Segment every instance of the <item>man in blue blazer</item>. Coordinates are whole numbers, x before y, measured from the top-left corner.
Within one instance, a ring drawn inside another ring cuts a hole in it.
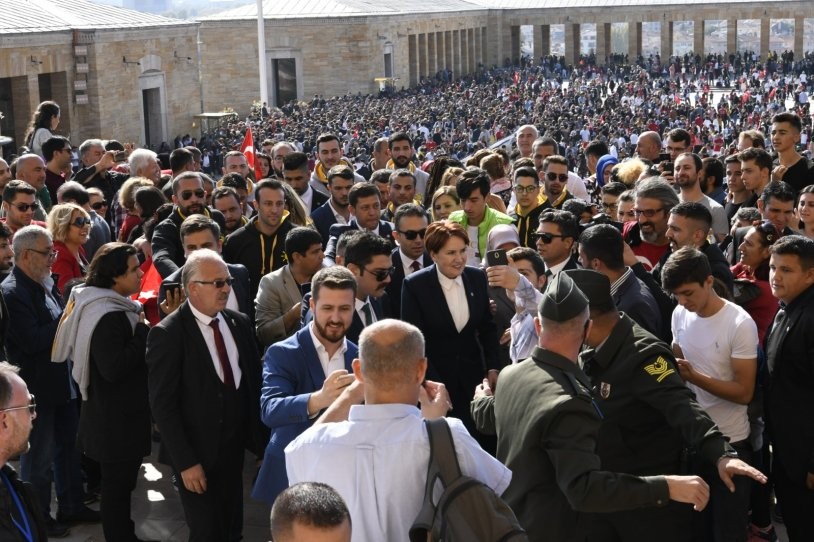
[[[319,207],[311,211],[311,217],[314,226],[321,236],[324,250],[329,239],[331,226],[338,223],[341,216],[343,224],[347,224],[350,219],[349,198],[349,191],[356,181],[352,169],[344,165],[339,165],[329,170],[327,188],[331,198]]]
[[[264,459],[252,493],[253,498],[272,504],[279,493],[288,486],[284,450],[289,443],[312,424],[322,410],[328,407],[354,379],[351,363],[358,355],[357,346],[345,338],[355,311],[356,282],[352,273],[344,267],[336,266],[320,270],[313,278],[310,305],[314,320],[294,335],[269,347],[263,359],[263,381],[260,404],[262,422],[271,429],[271,436],[265,451]]]

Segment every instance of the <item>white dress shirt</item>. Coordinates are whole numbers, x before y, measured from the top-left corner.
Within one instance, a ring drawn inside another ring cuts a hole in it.
[[[424,267],[422,264],[423,259],[423,255],[418,259],[414,260],[408,257],[399,248],[399,254],[402,264],[404,272],[404,276],[406,277],[410,275],[414,272],[413,267],[412,269],[413,262],[418,262],[419,266],[419,270]]]
[[[333,371],[341,369],[345,369],[344,356],[347,350],[347,339],[343,338],[342,345],[330,359],[326,349],[317,337],[314,331],[314,325],[313,321],[309,325],[309,331],[322,368],[326,377]]]
[[[377,321],[376,315],[372,305],[369,305],[369,309],[370,313],[371,321],[368,321],[363,309],[366,304],[369,304],[370,299],[369,297],[364,300],[355,299],[355,309],[361,320],[364,323],[365,327]]]
[[[468,303],[461,276],[451,279],[447,277],[437,268],[438,278],[448,306],[457,330],[459,332],[464,328],[469,319],[469,312]]]
[[[422,505],[429,458],[429,440],[420,412],[415,406],[403,404],[352,405],[348,421],[312,426],[285,448],[287,473],[290,485],[307,481],[318,481],[330,485],[342,496],[353,519],[352,542],[383,541],[408,542],[409,530]],[[511,471],[483,450],[469,434],[459,419],[447,418],[462,473],[479,480],[490,487],[500,496],[508,486],[512,475]]]
[[[214,317],[208,316],[197,310],[190,301],[189,306],[194,316],[208,348],[213,366],[218,376],[223,383],[224,377],[215,341],[214,330],[209,326]],[[226,316],[222,313],[218,313],[218,326],[224,341],[236,388],[240,387],[242,372],[239,365],[239,355],[237,347],[228,325],[225,321]]]

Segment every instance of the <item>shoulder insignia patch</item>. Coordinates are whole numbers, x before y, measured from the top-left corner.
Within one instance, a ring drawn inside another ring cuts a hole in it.
[[[656,361],[644,367],[644,369],[647,374],[656,378],[657,382],[660,382],[669,375],[675,373],[675,371],[665,359],[660,355],[656,360]]]

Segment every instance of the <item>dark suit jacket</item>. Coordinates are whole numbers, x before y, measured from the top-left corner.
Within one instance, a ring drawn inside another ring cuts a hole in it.
[[[365,327],[364,323],[356,310],[354,310],[352,325],[347,329],[346,338],[354,343],[358,343],[359,336]],[[368,299],[373,309],[377,321],[382,319],[385,317],[383,312],[381,300],[370,297]]]
[[[444,383],[449,391],[455,410],[452,415],[459,416],[468,428],[474,428],[468,408],[475,386],[481,383],[488,369],[499,370],[498,341],[497,332],[489,306],[488,288],[485,272],[480,269],[467,266],[462,275],[464,289],[467,294],[470,317],[464,328],[458,333],[446,302],[434,264],[407,277],[402,284],[401,319],[418,327],[425,336],[428,365],[426,378]]]
[[[322,205],[312,211],[310,215],[314,226],[322,238],[323,250],[326,246],[330,236],[330,229],[332,225],[336,224],[336,219],[328,202],[327,201]],[[314,191],[316,196],[320,192]]]
[[[148,383],[151,411],[162,437],[160,460],[172,465],[179,472],[200,463],[206,472],[222,460],[235,460],[231,458],[219,457],[219,448],[223,448],[222,431],[217,422],[223,416],[223,384],[217,375],[208,348],[187,300],[174,312],[150,330],[147,340],[146,360],[148,368]],[[240,388],[246,414],[244,425],[237,431],[243,441],[231,444],[243,446],[260,456],[267,434],[259,421],[260,358],[253,332],[253,327],[247,316],[227,309],[222,313],[237,345],[242,376]]]
[[[312,189],[312,198],[311,207],[308,211],[310,215],[315,211],[326,203],[331,197]]]
[[[240,311],[249,317],[253,323],[255,318],[254,301],[251,295],[250,281],[247,268],[240,264],[230,264],[226,263],[231,277],[235,279],[232,286]],[[159,289],[158,302],[159,306],[166,298],[166,284],[175,282],[181,285],[181,274],[183,269],[183,265],[163,280]],[[159,308],[159,313],[162,319],[166,316]]]
[[[285,447],[315,421],[308,417],[307,404],[311,393],[321,389],[325,379],[325,374],[316,352],[308,326],[290,337],[269,347],[263,358],[263,382],[260,406],[262,421],[271,431],[271,437],[266,448],[263,462],[252,493],[253,498],[272,503],[278,494],[288,486],[284,452]],[[359,354],[356,345],[349,341],[344,358],[346,370],[352,371],[351,362]]]
[[[153,252],[153,263],[163,279],[184,265],[184,252],[180,235],[180,226],[184,219],[176,205],[169,217],[160,222],[154,229],[151,244]],[[221,232],[225,232],[225,220],[222,213],[214,209],[205,208],[205,215],[218,223]]]
[[[325,263],[327,267],[335,264],[336,248],[337,241],[340,235],[346,231],[351,230],[356,230],[360,229],[355,219],[352,219],[348,225],[335,224],[330,227],[328,244],[325,250]],[[394,226],[392,223],[381,220],[379,220],[379,235],[392,243],[393,242],[392,233]]]
[[[5,345],[8,361],[21,368],[20,375],[26,383],[30,392],[36,396],[38,404],[46,406],[63,406],[70,398],[71,386],[75,386],[70,376],[73,362],[51,363],[51,350],[63,307],[61,298],[55,284],[51,291],[51,296],[47,296],[42,286],[22,272],[20,268],[15,266],[0,287],[8,309],[8,325]]]
[[[399,253],[400,249],[396,247],[391,254],[392,264],[394,268],[394,272],[388,285],[385,290],[387,295],[383,299],[383,311],[386,318],[400,318],[401,312],[401,295],[402,285],[405,277],[403,264]],[[434,265],[431,258],[425,251],[422,261],[422,269]]]

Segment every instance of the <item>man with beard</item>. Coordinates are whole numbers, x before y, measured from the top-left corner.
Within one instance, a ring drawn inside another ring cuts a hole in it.
[[[344,264],[354,275],[357,286],[356,291],[355,310],[352,323],[348,329],[347,338],[356,343],[363,329],[384,317],[381,303],[381,299],[390,283],[394,268],[390,256],[392,249],[391,243],[387,239],[366,230],[359,236],[354,237],[349,241],[345,250]]]
[[[420,204],[424,197],[429,174],[416,167],[413,162],[414,150],[412,141],[406,133],[399,132],[392,135],[388,139],[388,145],[391,158],[387,163],[386,168],[395,170],[408,169],[413,175],[415,181],[414,186],[414,192],[418,198]]]
[[[321,269],[312,279],[310,304],[313,320],[294,335],[269,347],[264,357],[263,382],[260,405],[262,420],[272,432],[252,494],[254,498],[272,504],[279,493],[288,486],[284,450],[289,443],[311,425],[321,412],[332,404],[344,389],[354,381],[351,363],[359,355],[356,345],[346,339],[346,333],[354,317],[357,285],[353,274],[343,266]]]
[[[310,184],[313,189],[326,195],[330,195],[327,185],[328,181],[328,173],[332,168],[341,164],[347,165],[353,169],[349,161],[342,156],[342,146],[339,137],[334,134],[326,133],[321,135],[317,138],[316,145],[317,160],[310,180]],[[354,173],[354,183],[363,182],[364,178],[360,175]]]
[[[0,415],[3,419],[0,429],[0,478],[2,478],[3,491],[12,496],[3,500],[0,506],[0,515],[4,518],[10,518],[16,524],[30,526],[29,534],[33,535],[32,540],[47,540],[47,535],[41,510],[36,503],[31,484],[21,480],[16,472],[7,462],[27,452],[30,446],[28,440],[36,416],[34,396],[30,394],[25,382],[18,375],[19,368],[3,361],[0,365]],[[4,520],[0,526],[0,538],[12,540],[18,540],[20,528]]]
[[[670,209],[679,203],[678,197],[672,187],[665,181],[659,178],[649,178],[640,182],[636,188],[636,199],[635,208],[636,220],[625,223],[623,233],[626,243],[630,245],[637,260],[650,272],[669,247],[669,241],[666,237],[667,225]],[[625,261],[626,265],[632,265],[632,262]]]
[[[224,236],[228,236],[248,222],[248,218],[243,214],[240,202],[240,197],[234,188],[226,186],[222,186],[215,189],[212,193],[212,200],[214,208],[223,214],[225,222]]]
[[[308,159],[306,154],[301,152],[290,152],[283,158],[283,170],[281,179],[291,186],[303,202],[305,209],[309,215],[318,208],[327,202],[329,196],[320,192],[315,191],[309,184],[309,178]]]
[[[184,265],[184,252],[179,231],[181,224],[186,217],[192,214],[202,214],[214,220],[223,231],[225,227],[225,221],[223,216],[219,211],[207,209],[205,205],[205,194],[202,177],[198,172],[186,172],[173,179],[172,186],[174,207],[170,216],[157,225],[154,231],[152,239],[153,262],[160,275],[165,278]]]
[[[388,178],[388,202],[381,214],[382,219],[392,222],[398,208],[402,205],[410,203],[419,203],[421,199],[420,195],[416,191],[416,178],[414,174],[407,169],[399,169],[391,173]]]
[[[712,230],[719,242],[729,233],[729,227],[723,206],[705,194],[702,189],[700,183],[705,174],[702,159],[694,153],[682,153],[675,159],[674,166],[675,181],[680,190],[679,197],[680,202],[698,202],[705,206],[710,212],[712,216]]]
[[[41,205],[36,200],[36,191],[34,187],[23,181],[13,180],[6,185],[3,191],[3,195],[2,208],[4,216],[0,221],[4,222],[11,231],[13,236],[16,231],[24,227],[32,224],[44,227],[46,226],[44,222],[37,220],[33,220],[35,212]]]
[[[552,208],[557,209],[562,209],[562,205],[565,201],[573,198],[566,188],[569,176],[567,158],[557,155],[548,156],[544,161],[540,173],[540,178],[544,183],[544,188],[545,202],[549,203]]]

